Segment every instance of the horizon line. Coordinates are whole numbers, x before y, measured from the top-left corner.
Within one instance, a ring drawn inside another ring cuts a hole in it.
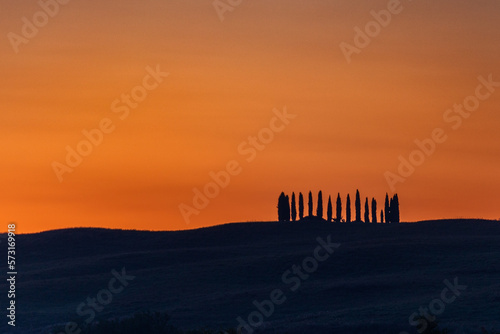
[[[68,227],[37,231],[38,232],[16,233],[16,235],[29,235],[50,232],[67,230],[84,229],[106,230],[119,231],[153,232],[169,232],[192,231],[203,229],[213,228],[226,225],[235,224],[264,223],[277,223],[285,225],[288,224],[300,223],[300,220],[294,221],[263,220],[261,221],[234,221],[208,226],[184,229],[172,230],[153,230],[141,229],[119,228],[98,227],[86,226]],[[443,218],[429,219],[414,221],[402,221],[398,223],[383,223],[379,222],[375,223],[366,223],[362,221],[355,221],[339,223],[337,222],[329,222],[324,219],[326,222],[325,224],[329,224],[337,226],[340,225],[352,225],[354,224],[358,226],[363,225],[390,225],[411,224],[429,222],[452,221],[468,220],[473,221],[500,222],[500,219],[491,219],[472,217],[458,217],[456,218]],[[1,236],[9,234],[7,232],[0,232]],[[308,222],[304,224],[318,224],[314,222]],[[17,222],[9,222],[15,224]],[[324,222],[318,223],[322,224]]]

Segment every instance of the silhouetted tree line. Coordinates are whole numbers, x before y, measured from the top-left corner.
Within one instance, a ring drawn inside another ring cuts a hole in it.
[[[365,198],[364,205],[363,220],[362,217],[361,197],[358,189],[356,190],[355,203],[355,218],[354,222],[377,223],[380,217],[380,223],[400,223],[399,199],[396,193],[390,199],[386,192],[384,207],[380,212],[380,216],[377,216],[377,201],[373,197],[370,202],[368,197]],[[295,197],[295,193],[292,193],[290,204],[289,196],[282,192],[279,197],[278,202],[278,221],[297,221],[297,211]],[[342,215],[342,200],[339,192],[336,201],[336,216],[333,218],[333,208],[331,196],[328,197],[326,213],[326,221],[331,222],[351,222],[351,202],[349,193],[346,199],[345,220]],[[317,196],[316,215],[313,215],[313,196],[311,191],[308,192],[308,216],[304,217],[304,198],[302,193],[299,193],[298,214],[299,220],[315,217],[323,220],[323,196],[322,191],[319,191]]]

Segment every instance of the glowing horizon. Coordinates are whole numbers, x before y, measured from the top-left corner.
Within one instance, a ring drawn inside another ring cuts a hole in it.
[[[149,230],[182,230],[234,222],[278,220],[276,208],[279,193],[323,193],[323,204],[341,194],[343,202],[359,188],[362,199],[375,197],[381,208],[386,193],[399,195],[402,221],[465,217],[499,219],[498,192],[500,185],[500,143],[499,122],[500,90],[498,2],[490,0],[477,4],[447,0],[443,2],[392,0],[349,3],[289,1],[244,1],[224,12],[211,2],[122,2],[119,7],[104,3],[45,0],[31,3],[4,3],[0,26],[5,35],[1,47],[3,79],[0,86],[2,156],[0,209],[4,232],[9,222],[16,222],[19,234],[71,227],[98,227]],[[221,171],[227,171],[231,178],[201,210],[193,206],[194,189],[202,190]],[[178,206],[187,205],[199,210],[186,222]],[[398,171],[402,158],[413,165],[402,174]],[[400,178],[391,186],[387,173]]]

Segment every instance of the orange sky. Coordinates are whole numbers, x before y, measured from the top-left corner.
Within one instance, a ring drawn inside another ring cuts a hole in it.
[[[222,23],[212,1],[121,1],[119,5],[98,1],[70,1],[38,28],[38,33],[13,47],[13,33],[22,38],[25,16],[31,23],[41,8],[37,1],[1,1],[0,28],[4,37],[0,45],[1,62],[0,101],[0,187],[0,219],[3,232],[9,222],[16,221],[19,233],[80,226],[166,230],[193,228],[235,221],[275,220],[279,192],[322,191],[325,197],[352,194],[359,188],[362,196],[376,197],[380,205],[386,192],[393,193],[384,173],[397,173],[400,155],[406,158],[416,149],[415,140],[429,138],[434,128],[442,128],[447,138],[404,183],[396,183],[403,221],[450,217],[499,218],[500,158],[500,86],[455,130],[442,118],[446,111],[475,93],[479,76],[500,81],[500,20],[500,3],[494,0],[470,1],[400,1],[399,12],[348,63],[339,45],[343,42],[354,45],[355,26],[363,28],[374,19],[370,12],[386,9],[390,1],[351,1],[247,0],[223,14]],[[180,212],[179,204],[193,205],[194,188],[202,189],[210,181],[209,172],[224,170],[229,161],[237,161],[241,169],[209,204],[186,222]],[[60,183],[52,162],[65,163],[67,145],[74,149],[85,138],[81,131],[97,128],[103,119],[111,120],[113,128],[72,173],[64,173]],[[249,163],[237,148],[271,124],[275,110],[282,111],[296,115]],[[169,73],[145,98],[122,120],[123,112],[114,113],[111,104],[143,83],[148,67]]]

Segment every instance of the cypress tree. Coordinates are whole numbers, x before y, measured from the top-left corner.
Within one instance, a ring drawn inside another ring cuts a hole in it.
[[[388,214],[389,216],[389,223],[393,223],[394,221],[394,212],[393,210],[394,206],[393,201],[393,197],[390,198],[389,210],[389,214],[386,213],[386,218]]]
[[[351,222],[351,209],[350,196],[348,193],[347,197],[346,206],[346,222],[349,223]]]
[[[390,223],[390,210],[389,203],[388,194],[386,193],[384,209],[385,215],[385,223]]]
[[[393,217],[393,222],[398,223],[400,222],[399,202],[398,196],[396,193],[393,197],[393,206],[391,209],[391,210]]]
[[[284,220],[286,221],[290,221],[290,204],[289,197],[287,194],[285,197],[285,206],[284,211],[285,209],[284,216]]]
[[[332,221],[333,210],[332,206],[331,197],[330,195],[328,199],[327,212],[327,221],[330,222]]]
[[[291,217],[292,221],[296,221],[297,214],[296,207],[295,193],[293,191],[292,195],[291,204]]]
[[[311,218],[313,215],[313,200],[311,191],[309,191],[308,208],[308,214]]]
[[[372,223],[377,223],[377,203],[375,199],[373,197],[372,199],[371,205],[372,209]]]
[[[355,206],[355,210],[356,222],[360,222],[361,220],[361,204],[359,190],[356,191]]]
[[[336,222],[340,223],[342,219],[342,204],[340,194],[339,192],[338,195],[336,203]]]
[[[284,192],[282,192],[279,197],[278,202],[277,209],[278,207],[278,220],[280,221],[284,221],[285,219],[285,196]]]
[[[368,199],[366,196],[365,203],[364,220],[365,223],[370,223],[369,212],[369,208]]]
[[[322,218],[323,216],[323,204],[322,195],[322,191],[319,191],[318,194],[317,214],[317,217]]]
[[[304,201],[302,193],[299,193],[299,219],[302,220],[304,216]]]
[[[380,210],[380,222],[383,223],[384,221],[384,214],[383,210]]]

